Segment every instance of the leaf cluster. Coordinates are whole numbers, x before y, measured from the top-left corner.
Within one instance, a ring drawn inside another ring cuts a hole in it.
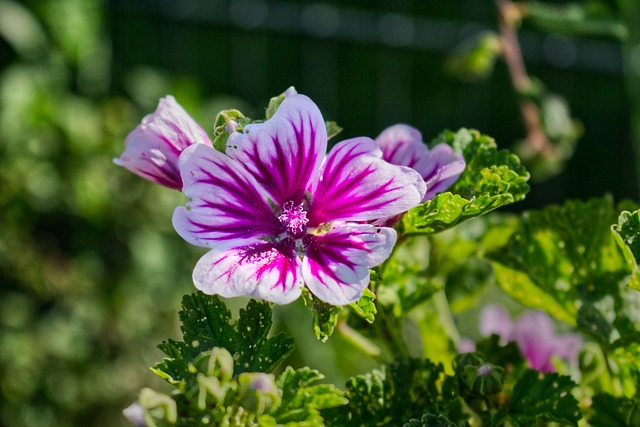
[[[577,426],[582,414],[577,401],[570,392],[577,385],[568,377],[553,373],[544,374],[528,369],[507,370],[487,362],[481,353],[466,353],[458,356],[454,363],[454,375],[446,375],[442,364],[434,364],[427,359],[399,358],[379,370],[350,379],[347,385],[346,396],[349,400],[349,404],[324,411],[326,424],[330,426],[373,426],[402,425],[406,427],[441,426],[465,426],[481,421],[483,426],[525,426],[549,423]]]
[[[316,384],[324,375],[309,368],[295,370],[288,366],[276,379],[271,372],[293,351],[293,340],[281,334],[267,337],[273,320],[269,303],[252,300],[241,310],[237,322],[232,321],[230,311],[219,297],[196,293],[184,297],[180,316],[184,341],[169,340],[159,346],[169,356],[152,369],[155,373],[177,388],[171,396],[146,389],[142,391],[139,402],[145,411],[145,421],[150,426],[191,426],[210,425],[247,426],[253,425],[266,426],[288,425],[317,426],[324,424],[319,410],[345,404],[344,394],[333,385]]]
[[[493,139],[474,130],[461,129],[457,132],[446,131],[434,140],[432,144],[445,143],[450,145],[465,158],[466,169],[455,184],[447,192],[443,193],[404,214],[401,229],[407,234],[430,234],[448,229],[463,221],[482,215],[500,207],[522,199],[529,190],[528,184],[529,174],[516,156],[505,150],[499,150]]]
[[[638,233],[637,222],[629,212],[623,212],[617,224],[612,226],[616,222],[618,210],[609,197],[583,201],[569,201],[560,206],[550,206],[538,211],[526,212],[521,216],[518,227],[504,247],[489,254],[492,261],[497,282],[504,291],[523,305],[542,310],[576,328],[596,342],[607,356],[613,358],[621,369],[621,378],[628,373],[637,378],[639,370],[637,337],[640,330],[640,318],[637,311],[640,294],[625,287],[631,273],[630,283],[634,283],[636,271],[634,233]],[[617,245],[622,247],[624,255],[619,251]],[[628,391],[636,387],[628,384]]]

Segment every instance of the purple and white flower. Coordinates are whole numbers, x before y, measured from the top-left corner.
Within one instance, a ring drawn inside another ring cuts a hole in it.
[[[569,333],[560,335],[556,334],[554,325],[551,319],[546,313],[539,311],[527,311],[514,322],[511,319],[510,315],[501,307],[497,305],[490,305],[483,308],[480,317],[480,334],[487,336],[493,334],[498,335],[504,343],[511,341],[516,342],[523,356],[528,362],[531,368],[543,372],[553,372],[555,369],[552,362],[554,357],[564,360],[573,366],[577,366],[579,352],[582,345],[582,340],[578,335]]]
[[[170,188],[181,190],[183,186],[178,166],[178,159],[181,153],[188,147],[195,144],[213,145],[206,133],[185,111],[171,95],[161,99],[155,112],[144,117],[140,125],[128,135],[124,152],[120,158],[113,159],[115,163],[144,178]]]
[[[422,202],[434,198],[437,194],[446,190],[457,180],[464,170],[466,164],[461,154],[454,151],[452,147],[444,143],[436,145],[430,150],[423,141],[421,133],[413,127],[403,124],[397,124],[387,128],[376,138],[376,142],[382,150],[384,159],[393,164],[411,167],[421,175],[427,186],[427,190],[423,198]]]
[[[184,192],[189,199],[186,206],[175,209],[173,220],[174,228],[188,243],[212,249],[196,264],[193,276],[196,287],[206,293],[228,297],[248,295],[283,304],[296,300],[305,285],[317,298],[334,305],[343,305],[357,300],[369,282],[369,269],[383,262],[390,254],[396,240],[396,232],[391,228],[372,225],[368,221],[401,213],[419,204],[426,190],[423,179],[411,168],[392,165],[382,160],[382,153],[374,141],[368,138],[355,138],[338,143],[327,155],[327,136],[324,120],[316,105],[305,96],[292,94],[283,101],[275,115],[264,123],[250,125],[228,137],[226,155],[203,144],[195,144],[185,149],[179,160]]]

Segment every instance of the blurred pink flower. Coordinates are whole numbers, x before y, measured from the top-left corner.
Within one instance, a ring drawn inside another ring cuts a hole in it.
[[[504,343],[511,341],[516,342],[523,356],[529,363],[532,368],[542,372],[555,372],[551,358],[556,357],[565,361],[574,366],[578,364],[578,355],[583,341],[578,335],[569,333],[560,335],[556,334],[554,325],[551,319],[546,313],[539,311],[527,311],[514,322],[504,308],[497,305],[487,305],[480,314],[480,334],[487,336],[493,334],[498,335]]]

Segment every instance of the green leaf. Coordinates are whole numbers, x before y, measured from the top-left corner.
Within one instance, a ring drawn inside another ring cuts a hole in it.
[[[213,147],[218,151],[225,153],[227,148],[226,144],[230,134],[237,131],[241,131],[243,127],[252,122],[251,118],[245,117],[239,110],[232,109],[228,110],[224,110],[218,113],[214,121],[213,143]]]
[[[544,310],[553,316],[572,325],[576,325],[577,308],[585,303],[594,305],[583,310],[581,324],[591,330],[593,325],[589,319],[594,320],[598,315],[593,310],[602,310],[598,307],[612,297],[617,302],[621,302],[620,283],[626,273],[626,267],[609,232],[609,228],[616,215],[611,199],[606,197],[587,201],[570,201],[561,206],[550,206],[538,211],[525,212],[521,218],[520,225],[504,248],[488,254],[493,261],[497,282],[507,293],[524,305]],[[601,334],[603,342],[608,339],[607,328],[600,323],[593,332]]]
[[[580,307],[578,311],[577,326],[582,330],[603,344],[607,344],[613,330],[613,326],[607,320],[601,312],[592,304],[587,302]]]
[[[408,423],[405,423],[403,427],[457,427],[456,424],[448,420],[448,418],[443,415],[424,414],[420,419],[410,419]]]
[[[586,2],[582,4],[577,2],[565,4],[551,4],[547,2],[528,1],[522,3],[525,18],[537,26],[548,32],[572,35],[606,36],[625,41],[629,35],[629,31],[623,23],[613,18],[610,12],[603,7],[594,7],[595,2]]]
[[[555,373],[543,374],[533,370],[526,370],[514,387],[512,396],[508,410],[509,417],[519,425],[524,426],[538,425],[539,422],[549,423],[554,422],[577,426],[578,421],[582,416],[578,403],[571,393],[576,384],[567,376],[562,376]]]
[[[494,32],[486,31],[474,35],[461,43],[447,60],[445,64],[447,71],[454,76],[469,81],[473,81],[487,78],[491,75],[496,59],[500,54],[502,48],[499,35]]]
[[[403,216],[402,229],[406,234],[430,234],[448,229],[465,220],[482,215],[500,207],[522,199],[529,190],[527,182],[529,175],[516,156],[505,150],[498,150],[494,140],[474,130],[462,129],[456,133],[447,131],[440,135],[432,144],[445,143],[453,146],[456,151],[462,153],[467,165],[465,170],[456,183],[450,188],[449,192],[443,193],[417,207],[410,210]]]
[[[394,316],[403,317],[418,305],[432,297],[443,285],[429,277],[427,270],[430,262],[430,242],[426,236],[417,236],[396,247],[393,257],[386,263],[381,271],[382,279],[376,288],[379,303],[393,307]]]
[[[317,426],[324,425],[320,410],[337,407],[349,403],[342,392],[333,385],[325,384],[313,384],[325,377],[317,371],[306,367],[297,370],[287,367],[283,373],[277,378],[276,383],[282,391],[282,400],[280,406],[271,415],[279,425],[293,423],[297,426]]]
[[[408,419],[421,417],[425,412],[438,414],[442,413],[446,414],[457,396],[444,393],[439,388],[445,378],[443,366],[434,364],[427,360],[413,359],[398,359],[391,364],[384,366],[381,371],[376,370],[369,374],[359,376],[352,378],[348,381],[346,394],[349,404],[326,412],[327,426],[378,426],[401,425]]]
[[[314,315],[313,324],[313,328],[316,338],[322,342],[326,342],[328,338],[332,335],[338,320],[338,316],[342,309],[342,306],[334,306],[324,302],[316,297],[307,290],[303,288],[303,292],[302,295],[305,306],[311,310]]]
[[[286,97],[284,92],[272,98],[271,98],[265,112],[265,118],[268,120],[273,117],[273,116],[277,111],[279,107]]]
[[[374,322],[377,311],[374,301],[375,301],[375,295],[369,288],[365,288],[362,297],[357,301],[353,303],[349,304],[349,306],[352,310],[356,314],[370,324]]]
[[[631,273],[628,284],[631,288],[640,290],[640,270],[637,263],[640,259],[640,209],[633,212],[624,211],[620,213],[618,223],[611,226],[611,230],[618,246],[622,249],[624,257]]]
[[[616,361],[616,363],[626,370],[630,370],[635,373],[636,378],[640,378],[640,333],[636,333],[628,335],[617,340],[611,345],[612,350],[612,355]]]
[[[221,298],[200,293],[183,296],[182,309],[179,314],[182,324],[183,342],[169,340],[158,346],[168,357],[154,367],[153,371],[171,384],[176,384],[190,377],[188,372],[189,366],[199,354],[215,347],[226,348],[234,357],[234,373],[237,375],[243,372],[271,372],[293,351],[294,345],[293,340],[282,333],[269,338],[268,334],[272,324],[272,313],[269,303],[250,300],[246,308],[240,310],[238,321],[234,324],[231,315]]]
[[[340,133],[342,132],[343,128],[339,126],[336,122],[332,121],[326,121],[325,124],[326,129],[327,133],[327,139],[330,139],[336,136]]]
[[[631,399],[623,397],[615,397],[609,394],[597,394],[592,399],[592,414],[589,419],[590,425],[595,426],[620,427],[635,426],[640,425],[640,400],[636,399]]]

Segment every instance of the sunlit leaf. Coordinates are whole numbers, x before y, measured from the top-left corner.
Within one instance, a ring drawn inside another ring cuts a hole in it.
[[[521,426],[539,425],[536,423],[559,423],[566,425],[577,426],[582,415],[578,406],[578,402],[571,393],[576,384],[567,376],[562,376],[555,373],[543,374],[533,370],[527,370],[515,385],[508,410],[509,417]]]
[[[324,342],[332,335],[338,320],[338,316],[343,307],[339,306],[335,306],[324,302],[316,297],[305,289],[303,289],[303,299],[305,306],[311,310],[314,316],[313,321],[313,327],[314,333],[317,339]]]
[[[538,211],[525,212],[522,216],[519,229],[512,235],[506,247],[489,255],[494,261],[497,283],[509,294],[524,305],[544,310],[553,316],[575,326],[578,307],[582,305],[581,301],[598,302],[609,296],[620,298],[620,282],[626,273],[626,267],[609,232],[609,227],[615,217],[615,210],[609,197],[586,201],[570,201],[561,206],[550,206]]]
[[[304,368],[297,370],[287,367],[283,373],[279,376],[276,382],[278,386],[282,391],[282,402],[278,409],[270,415],[281,425],[289,423],[295,423],[295,425],[307,426],[324,425],[320,410],[342,406],[348,402],[343,393],[333,385],[316,383],[323,378],[322,374],[309,368]]]
[[[226,348],[234,357],[234,372],[238,374],[244,372],[272,372],[293,350],[293,340],[281,333],[273,337],[267,337],[273,322],[269,303],[251,300],[245,308],[240,310],[239,319],[234,324],[229,310],[218,296],[209,296],[199,292],[183,297],[182,308],[179,315],[182,323],[183,342],[169,340],[158,346],[169,357],[155,366],[154,371],[163,378],[174,384],[188,378],[188,365],[200,354],[215,347]]]
[[[439,387],[445,377],[442,365],[436,365],[427,360],[411,359],[398,359],[390,365],[386,365],[381,371],[376,370],[369,374],[355,377],[350,379],[347,384],[346,396],[349,401],[348,405],[339,407],[327,412],[325,419],[328,426],[377,426],[400,425],[412,418],[420,418],[425,412],[434,414],[447,413],[448,409],[453,406],[457,396],[445,393]]]
[[[631,288],[640,290],[640,270],[638,266],[638,261],[640,261],[640,209],[633,212],[622,211],[618,219],[618,223],[611,226],[611,228],[615,241],[622,250],[631,274],[628,284]]]
[[[598,2],[593,2],[557,4],[539,1],[526,1],[521,6],[525,17],[535,25],[549,32],[571,35],[581,35],[606,36],[621,40],[625,40],[629,35],[629,31],[621,21],[615,19],[604,7],[592,7]]]
[[[430,234],[450,228],[459,223],[468,219],[479,216],[500,207],[522,199],[529,190],[527,182],[530,176],[517,157],[506,150],[498,150],[494,140],[473,130],[462,129],[456,133],[448,131],[440,135],[432,144],[445,143],[452,145],[456,151],[462,153],[467,165],[465,170],[456,183],[446,192],[405,213],[402,223],[403,231],[409,234]]]

